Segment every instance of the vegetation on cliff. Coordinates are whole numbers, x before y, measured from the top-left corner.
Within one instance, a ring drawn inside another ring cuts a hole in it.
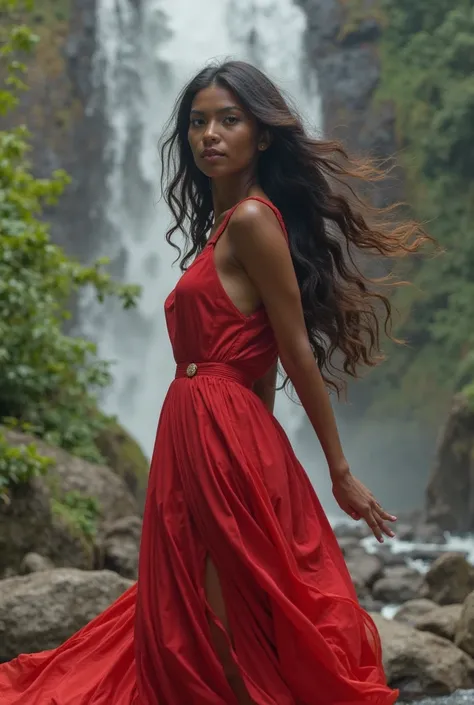
[[[407,177],[407,199],[417,218],[422,221],[443,248],[442,255],[409,263],[406,274],[415,286],[399,291],[396,300],[401,316],[397,334],[407,340],[408,345],[390,349],[389,359],[373,376],[377,411],[381,406],[407,414],[409,410],[430,420],[437,420],[445,411],[452,394],[470,384],[474,378],[474,164],[473,155],[474,133],[474,0],[379,0],[378,7],[384,14],[384,30],[380,44],[382,77],[375,100],[395,100],[400,149],[399,158]]]
[[[119,297],[125,307],[132,306],[138,293],[137,287],[117,285],[103,269],[104,260],[85,267],[69,257],[49,239],[49,226],[40,218],[44,206],[55,202],[69,181],[63,171],[56,171],[49,180],[33,176],[28,158],[30,136],[25,126],[0,131],[0,423],[22,427],[51,443],[89,460],[102,460],[95,440],[109,420],[98,412],[96,394],[110,382],[109,364],[99,359],[95,346],[87,341],[64,333],[64,322],[69,316],[70,301],[85,287],[93,287],[100,301],[108,295]],[[28,27],[18,22],[28,6],[16,0],[0,0],[0,116],[16,108],[18,91],[26,88],[24,81],[25,66],[19,59],[34,48],[37,38]],[[43,465],[32,449],[28,458],[15,457],[2,440],[0,444],[0,467],[4,482],[8,476],[13,483],[42,471]]]

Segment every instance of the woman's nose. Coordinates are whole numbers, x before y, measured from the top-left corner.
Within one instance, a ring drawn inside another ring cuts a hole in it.
[[[203,136],[203,141],[206,143],[214,143],[219,141],[219,136],[216,129],[216,125],[214,121],[210,121],[207,126]]]

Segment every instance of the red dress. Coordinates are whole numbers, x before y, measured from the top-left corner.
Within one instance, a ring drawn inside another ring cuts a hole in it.
[[[387,687],[382,666],[380,643],[375,625],[359,604],[340,549],[320,503],[281,426],[251,389],[252,382],[263,375],[277,358],[276,342],[263,306],[247,317],[234,306],[223,288],[214,265],[214,245],[228,223],[232,208],[216,233],[177,284],[165,303],[167,323],[177,365],[176,379],[171,384],[162,409],[151,466],[140,553],[139,581],[115,603],[56,650],[22,656],[0,667],[0,702],[4,705],[237,705],[211,641],[208,616],[220,624],[206,602],[203,577],[207,553],[219,571],[233,641],[233,654],[255,705],[393,705],[398,693]],[[278,218],[286,238],[284,223],[277,209],[268,202]]]

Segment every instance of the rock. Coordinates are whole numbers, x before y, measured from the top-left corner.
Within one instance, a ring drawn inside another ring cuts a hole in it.
[[[416,705],[471,705],[474,701],[474,690],[469,690],[457,691],[457,692],[445,697],[428,698],[417,701]],[[400,701],[397,705],[404,705]]]
[[[383,610],[384,606],[385,606],[383,602],[376,600],[371,594],[367,594],[359,599],[359,601],[364,610],[368,612],[379,613]]]
[[[76,569],[64,568],[45,572],[37,572],[27,576],[11,578],[0,583],[0,662],[8,661],[22,653],[30,653],[55,648],[104,610],[127,589],[132,586],[132,582],[110,571],[83,571]]]
[[[413,560],[418,560],[427,563],[432,563],[439,558],[447,552],[440,549],[434,549],[426,547],[427,548],[416,548],[406,554],[406,558]],[[464,555],[463,553],[458,555]]]
[[[361,548],[359,553],[353,553],[346,562],[348,568],[355,586],[357,593],[360,598],[365,596],[376,580],[382,576],[383,572],[383,564],[380,558],[375,555],[367,553]]]
[[[464,602],[456,631],[454,640],[456,645],[471,656],[474,657],[474,592],[471,592]]]
[[[139,514],[136,503],[123,481],[107,467],[91,463],[67,453],[63,450],[49,445],[40,440],[19,432],[4,429],[3,432],[11,444],[20,446],[33,442],[41,454],[52,458],[55,462],[45,477],[34,478],[28,485],[22,485],[14,488],[10,505],[0,504],[0,576],[9,568],[17,572],[26,553],[35,552],[51,560],[58,567],[68,566],[89,569],[96,565],[95,540],[85,534],[76,514],[69,509],[65,501],[73,492],[82,497],[93,497],[98,503],[97,530],[98,541],[104,525],[122,517]]]
[[[371,534],[370,530],[366,523],[353,523],[353,524],[349,524],[345,523],[336,524],[333,528],[334,533],[338,540],[343,539],[351,538],[356,539],[359,541],[365,538]]]
[[[422,615],[417,619],[414,626],[421,631],[427,631],[454,642],[454,640],[460,619],[463,605],[452,604],[454,605],[438,606]]]
[[[449,641],[429,632],[423,632],[400,622],[386,619],[376,614],[371,614],[381,636],[383,652],[383,660],[388,682],[391,687],[400,689],[400,698],[410,700],[428,696],[447,695],[461,688],[471,688],[474,684],[474,660]]]
[[[443,529],[454,532],[466,532],[474,530],[474,409],[465,395],[459,394],[454,398],[451,410],[439,440],[436,459],[426,492],[426,510],[428,518]]]
[[[104,554],[104,567],[114,571],[127,578],[132,579],[136,579],[138,574],[138,561],[142,522],[140,518],[136,516],[128,516],[113,522],[104,529],[105,537],[103,546]]]
[[[397,553],[393,552],[391,546],[387,544],[377,547],[376,555],[381,558],[385,567],[390,566],[406,566],[406,554],[402,553]]]
[[[407,601],[406,603],[402,605],[395,615],[394,619],[414,627],[417,621],[425,614],[429,613],[437,606],[435,602],[427,599],[420,598]]]
[[[394,531],[396,532],[396,536],[399,541],[403,541],[410,542],[414,540],[415,535],[413,526],[410,524],[396,522],[398,523],[395,526]]]
[[[134,438],[121,426],[116,421],[102,430],[96,439],[96,443],[108,466],[121,477],[136,500],[141,512],[144,507],[149,470],[149,461]]]
[[[420,597],[425,597],[441,605],[457,604],[462,603],[474,588],[474,569],[466,560],[463,556],[455,553],[446,553],[434,562],[425,576],[420,591]]]
[[[341,549],[344,556],[348,558],[353,554],[365,549],[361,547],[359,539],[349,536],[345,537],[338,538],[338,544]]]
[[[30,573],[45,571],[54,569],[54,564],[48,559],[39,554],[30,551],[22,560],[19,571],[21,575],[32,574]]]
[[[422,523],[415,527],[415,540],[420,543],[434,544],[441,545],[447,542],[444,532],[440,527],[433,523]]]
[[[373,586],[372,593],[374,598],[386,603],[388,602],[398,604],[414,599],[417,595],[422,581],[421,575],[415,570],[406,566],[394,566],[385,568],[385,575],[381,579],[377,580]]]

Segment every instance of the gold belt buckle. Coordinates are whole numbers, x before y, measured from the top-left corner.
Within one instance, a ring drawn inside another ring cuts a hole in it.
[[[196,364],[195,363],[191,363],[187,366],[186,370],[186,374],[188,377],[192,377],[196,375],[198,368]]]

